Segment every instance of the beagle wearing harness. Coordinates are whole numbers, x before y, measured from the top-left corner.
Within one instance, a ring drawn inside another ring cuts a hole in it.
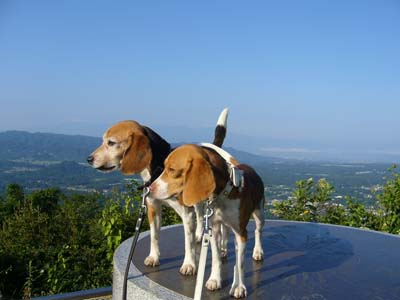
[[[145,184],[149,185],[160,175],[164,168],[163,162],[171,151],[170,144],[151,129],[134,121],[122,121],[109,128],[104,134],[102,144],[86,159],[92,167],[104,172],[119,170],[125,175],[140,174]],[[155,197],[148,196],[146,200],[148,221],[150,225],[150,253],[145,259],[144,264],[148,266],[156,266],[160,264],[159,260],[160,256],[159,242],[159,238],[161,223],[161,205],[166,204],[175,210],[181,218],[183,222],[185,237],[185,254],[183,263],[180,269],[180,273],[184,275],[193,275],[196,273],[195,254],[195,235],[200,241],[202,230],[202,216],[198,218],[198,225],[195,233],[194,213],[200,213],[200,209],[185,206],[171,197],[165,198],[161,201]],[[215,130],[214,145],[222,146],[226,133],[226,126],[228,114],[228,109],[224,109],[220,115]]]
[[[157,199],[168,199],[172,197],[185,206],[192,206],[204,201],[211,201],[214,212],[210,219],[212,231],[211,245],[212,255],[212,267],[210,276],[206,283],[206,288],[210,290],[216,290],[221,288],[221,225],[231,228],[235,235],[236,263],[234,269],[233,282],[229,293],[236,298],[246,297],[247,293],[244,281],[244,259],[247,236],[247,225],[252,215],[256,223],[255,236],[255,245],[253,251],[253,260],[263,260],[263,252],[261,240],[262,229],[264,222],[264,186],[260,177],[250,166],[238,163],[229,153],[213,145],[207,144],[200,145],[187,144],[177,148],[169,154],[164,163],[165,168],[161,175],[150,185],[150,194]],[[232,169],[240,169],[239,175],[232,175]],[[241,178],[242,182],[238,182],[237,177]]]

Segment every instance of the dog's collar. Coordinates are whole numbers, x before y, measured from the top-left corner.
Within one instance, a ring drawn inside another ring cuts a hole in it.
[[[225,187],[221,192],[218,197],[225,196],[223,197],[227,197],[229,196],[231,192],[234,187],[234,186],[231,181],[228,181]]]
[[[145,188],[150,186],[152,182],[150,180],[148,181],[143,184],[138,186],[137,189],[137,190],[141,191]]]
[[[238,188],[239,192],[241,192],[244,186],[243,171],[235,167],[233,167],[230,171],[230,179],[227,183],[222,191],[217,195],[213,195],[207,200],[211,202],[209,203],[214,203],[215,201],[216,200],[222,197],[223,197],[227,198],[230,194],[234,188]]]

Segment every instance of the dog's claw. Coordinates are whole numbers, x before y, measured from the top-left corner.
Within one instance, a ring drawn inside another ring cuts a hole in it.
[[[183,275],[187,276],[191,276],[196,274],[196,269],[195,265],[191,264],[184,264],[180,269],[180,273]]]
[[[247,297],[247,291],[245,286],[243,285],[234,285],[236,286],[232,286],[230,290],[230,295],[236,298],[242,298]]]
[[[144,264],[147,266],[151,267],[155,267],[160,265],[159,259],[152,256],[148,256],[144,261]]]

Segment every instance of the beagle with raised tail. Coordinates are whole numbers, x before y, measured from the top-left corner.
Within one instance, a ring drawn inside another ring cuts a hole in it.
[[[151,129],[134,121],[123,121],[109,128],[104,134],[102,143],[87,159],[88,163],[93,167],[104,172],[119,170],[125,175],[140,174],[145,184],[150,185],[162,172],[164,168],[163,162],[171,151],[170,144]],[[162,202],[155,197],[148,196],[146,200],[147,202],[147,213],[150,226],[150,252],[143,263],[148,266],[155,266],[159,265],[160,250],[159,247],[159,238],[161,223],[161,204],[165,204],[173,208],[182,219],[185,233],[185,255],[183,263],[180,269],[180,273],[184,275],[193,275],[196,273],[195,256],[195,234],[201,239],[202,225],[202,216],[198,217],[198,227],[195,233],[194,212],[194,208],[186,206],[172,198],[164,198]],[[228,113],[228,109],[224,109],[219,117],[215,131],[214,144],[221,146],[225,138]],[[196,209],[196,213],[200,213],[200,209]]]
[[[253,260],[263,260],[263,252],[261,240],[262,230],[264,223],[264,185],[260,177],[250,166],[238,163],[232,156],[222,149],[210,144],[201,146],[190,144],[178,147],[169,154],[164,163],[165,167],[163,172],[150,186],[150,194],[157,199],[166,199],[175,198],[182,204],[186,206],[192,206],[202,201],[209,200],[214,209],[214,213],[210,220],[212,229],[211,247],[212,251],[212,265],[211,274],[206,284],[207,289],[214,290],[221,288],[221,224],[231,228],[235,236],[236,258],[233,282],[229,293],[236,298],[246,297],[247,293],[244,281],[244,263],[245,247],[247,239],[247,225],[252,215],[256,223],[255,236],[255,245],[253,251]],[[241,170],[243,183],[238,186],[233,185],[231,167]]]

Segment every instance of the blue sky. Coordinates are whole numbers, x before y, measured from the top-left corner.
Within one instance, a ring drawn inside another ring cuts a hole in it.
[[[253,136],[260,142],[255,150],[269,152],[281,150],[310,152],[325,150],[388,152],[400,153],[400,1],[322,1],[107,1],[1,0],[0,8],[0,131],[13,129],[98,135],[109,125],[123,119],[134,119],[162,132],[163,128],[206,128],[213,126],[222,107],[230,106],[229,129],[232,136],[228,142],[235,146],[234,136]]]

